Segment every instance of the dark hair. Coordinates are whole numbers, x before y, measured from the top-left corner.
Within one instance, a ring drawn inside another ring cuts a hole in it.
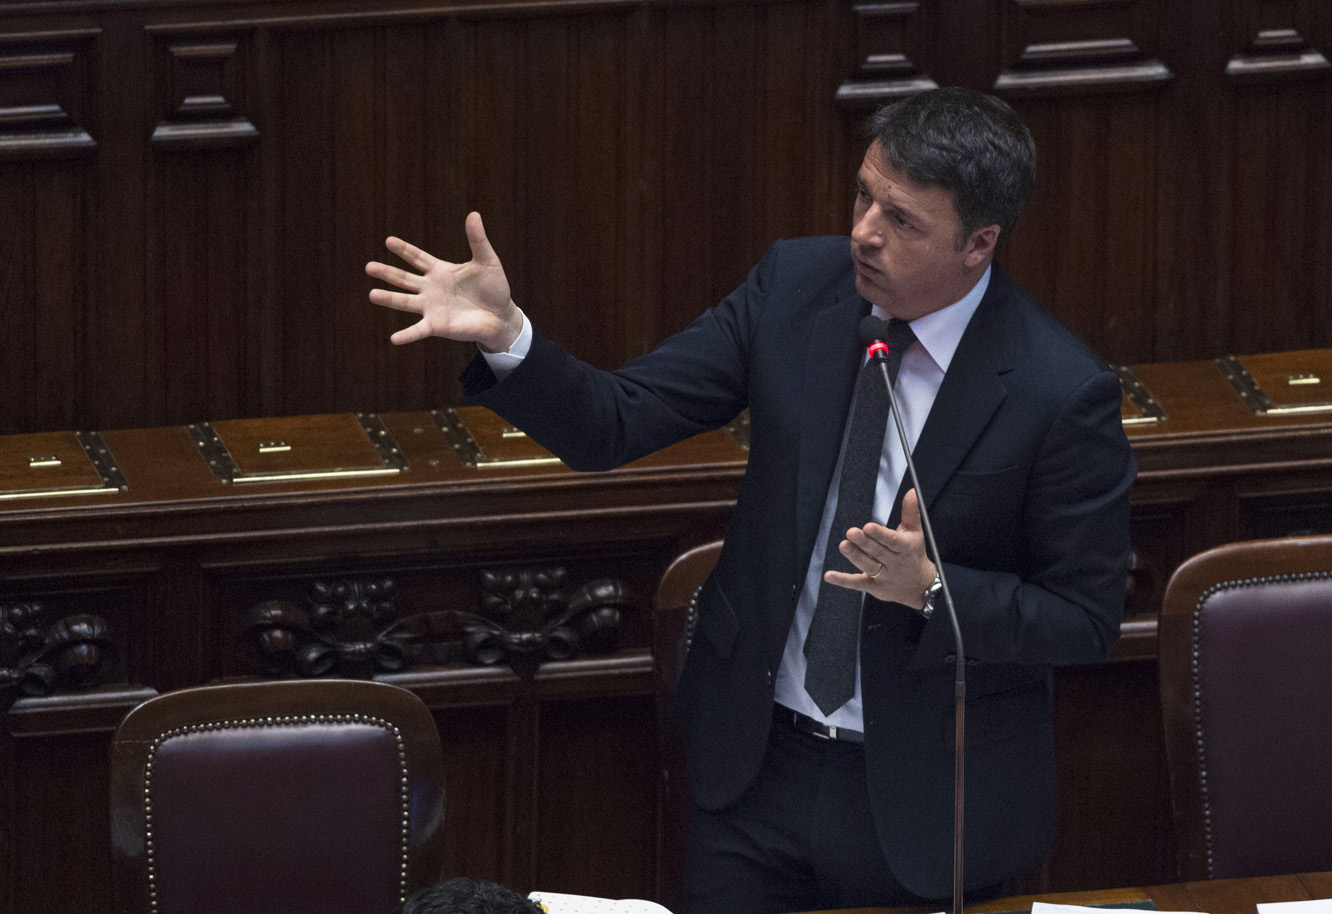
[[[542,914],[542,908],[519,893],[500,884],[459,877],[429,886],[417,892],[404,902],[398,910],[398,914]]]
[[[869,133],[879,143],[886,161],[917,183],[941,187],[954,193],[955,206],[966,238],[985,225],[998,224],[1004,236],[1011,232],[1025,203],[1035,174],[1036,152],[1032,136],[1015,111],[1003,100],[966,88],[951,87],[929,90],[879,109],[869,121]]]

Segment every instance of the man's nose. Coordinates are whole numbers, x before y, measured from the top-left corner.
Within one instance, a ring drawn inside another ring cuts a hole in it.
[[[880,236],[876,229],[876,224],[872,217],[872,211],[868,211],[858,219],[853,226],[851,236],[856,243],[863,246],[878,247],[880,242]]]

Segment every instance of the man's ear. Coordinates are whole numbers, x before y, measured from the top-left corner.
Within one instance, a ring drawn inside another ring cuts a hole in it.
[[[1000,233],[1000,226],[995,224],[984,227],[973,233],[964,247],[965,261],[968,267],[976,267],[988,261],[993,255]]]

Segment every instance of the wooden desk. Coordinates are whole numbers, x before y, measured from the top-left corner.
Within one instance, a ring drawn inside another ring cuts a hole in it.
[[[745,470],[747,427],[711,431],[610,473],[574,473],[484,409],[229,420],[169,427],[1,437],[0,519],[0,675],[0,711],[0,782],[0,914],[111,910],[109,840],[104,809],[110,733],[129,709],[151,694],[230,677],[318,672],[377,677],[411,688],[427,702],[446,736],[450,809],[445,872],[575,894],[670,899],[666,799],[677,788],[658,765],[651,595],[670,561],[688,548],[722,535]],[[1114,662],[1059,669],[1055,679],[1059,842],[1048,864],[1009,887],[1024,892],[1160,883],[1175,878],[1173,833],[1156,677],[1156,614],[1168,576],[1186,557],[1218,543],[1297,532],[1332,533],[1332,412],[1255,413],[1211,361],[1135,366],[1122,410],[1141,469],[1132,494],[1133,569],[1125,623]],[[1332,378],[1332,350],[1250,358],[1250,370],[1279,405],[1316,394],[1286,377]],[[467,627],[513,645],[512,662],[478,663]],[[568,629],[592,649],[569,652]],[[576,626],[560,621],[567,611],[582,613]],[[76,872],[59,861],[90,861]]]
[[[1260,903],[1308,900],[1332,897],[1332,872],[1293,875],[1189,882],[1140,888],[1123,888],[1084,892],[1013,896],[967,907],[967,914],[987,914],[1029,910],[1035,901],[1080,905],[1132,904],[1136,902],[1149,903],[1159,911],[1200,912],[1204,914],[1255,914],[1255,906]],[[940,910],[936,907],[904,907],[900,908],[874,908],[840,909],[835,914],[926,914]],[[811,914],[831,914],[835,912],[811,912]]]

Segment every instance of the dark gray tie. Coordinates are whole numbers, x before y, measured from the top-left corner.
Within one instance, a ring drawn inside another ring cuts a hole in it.
[[[862,526],[871,520],[889,409],[880,370],[871,360],[861,368],[856,385],[853,411],[838,484],[837,502],[822,569],[854,573],[860,571],[841,554],[838,547],[849,527]],[[803,649],[807,662],[805,689],[826,716],[850,700],[854,694],[862,593],[821,581],[813,616]],[[908,323],[894,319],[888,321],[886,340],[890,348],[887,365],[890,378],[895,382],[904,352],[916,338]]]

